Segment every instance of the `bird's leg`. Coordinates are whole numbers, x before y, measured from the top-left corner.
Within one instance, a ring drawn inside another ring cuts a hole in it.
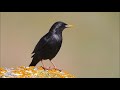
[[[43,60],[41,60],[42,66],[45,70],[48,70],[50,68],[45,67],[44,63],[43,65]]]
[[[54,67],[54,69],[61,71],[62,71],[62,69],[58,69],[52,61],[50,59],[50,61]]]

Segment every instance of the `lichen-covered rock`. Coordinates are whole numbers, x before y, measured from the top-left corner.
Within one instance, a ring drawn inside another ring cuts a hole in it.
[[[41,67],[36,67],[32,66],[28,67],[22,66],[18,66],[20,67],[12,68],[0,68],[0,78],[74,78],[74,76],[67,72],[63,70],[61,71],[54,69],[49,70],[45,70]]]

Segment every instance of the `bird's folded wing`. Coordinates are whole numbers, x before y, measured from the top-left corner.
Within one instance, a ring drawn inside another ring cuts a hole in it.
[[[49,42],[50,38],[47,37],[49,37],[48,32],[46,35],[41,38],[35,47],[32,53],[32,54],[37,52],[38,51],[39,51],[44,48],[47,44]]]

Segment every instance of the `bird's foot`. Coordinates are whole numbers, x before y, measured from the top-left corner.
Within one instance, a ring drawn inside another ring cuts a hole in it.
[[[47,67],[41,67],[45,70],[49,70],[51,68]]]
[[[55,68],[55,69],[60,71],[60,72],[64,69],[61,69]]]
[[[50,71],[52,69],[59,70],[60,72],[64,69],[59,69],[56,67],[49,67]]]

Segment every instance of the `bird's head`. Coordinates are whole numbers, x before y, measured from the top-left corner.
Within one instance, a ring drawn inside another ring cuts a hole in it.
[[[72,25],[69,25],[63,22],[59,21],[57,22],[55,22],[52,26],[50,30],[50,32],[55,32],[53,33],[60,32],[61,32],[66,28],[72,27]]]

